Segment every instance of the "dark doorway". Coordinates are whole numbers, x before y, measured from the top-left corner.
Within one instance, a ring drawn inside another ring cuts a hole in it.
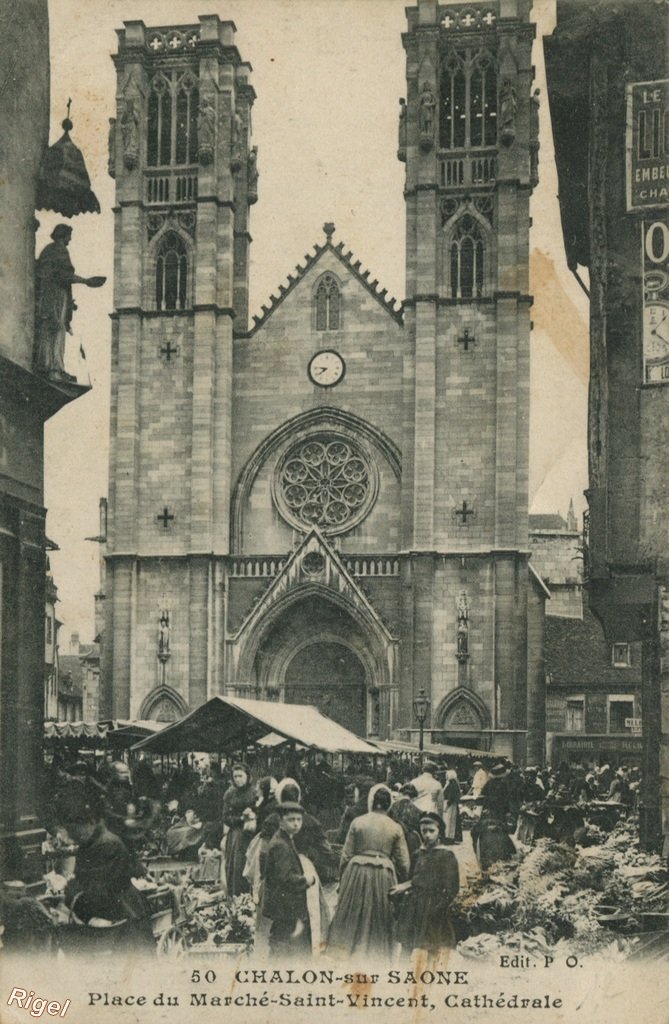
[[[286,703],[312,704],[333,720],[361,736],[367,736],[366,679],[365,670],[360,660],[349,648],[336,642],[322,641],[303,647],[288,664],[284,679]]]

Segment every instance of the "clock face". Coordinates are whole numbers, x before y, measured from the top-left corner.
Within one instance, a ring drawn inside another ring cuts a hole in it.
[[[669,305],[658,301],[650,301],[645,304],[644,311],[644,348],[646,359],[653,359],[665,357],[669,354]]]
[[[343,359],[335,350],[323,350],[312,357],[308,365],[308,376],[314,384],[324,387],[332,387],[341,381],[345,372],[345,364]]]

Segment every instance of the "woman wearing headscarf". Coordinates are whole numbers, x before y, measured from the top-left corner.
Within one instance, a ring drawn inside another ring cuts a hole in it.
[[[461,791],[456,772],[453,768],[446,771],[446,782],[443,793],[444,797],[444,812],[443,817],[445,828],[445,841],[450,844],[462,842],[462,830],[460,817],[459,804],[461,796]]]
[[[431,957],[437,957],[441,950],[455,948],[455,935],[449,913],[450,904],[459,891],[459,868],[454,854],[447,848],[444,822],[440,815],[429,811],[421,816],[420,825],[422,844],[416,855],[411,879],[400,917],[400,935],[404,953],[410,954],[412,950],[425,950]]]
[[[402,826],[387,816],[393,799],[390,790],[384,785],[376,785],[370,791],[368,799],[368,813],[353,819],[341,854],[339,899],[329,935],[328,951],[337,955],[353,955],[391,958],[394,950],[394,921],[388,892],[397,882],[406,879],[410,867],[409,854]]]
[[[232,769],[232,783],[225,793],[223,799],[223,822],[228,828],[225,841],[225,872],[228,896],[234,896],[250,890],[244,875],[246,855],[253,833],[249,816],[245,820],[244,815],[245,810],[254,808],[256,799],[254,789],[250,781],[250,772],[247,766],[241,763],[235,763]]]

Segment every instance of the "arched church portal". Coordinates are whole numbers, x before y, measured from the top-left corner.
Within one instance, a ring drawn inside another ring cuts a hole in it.
[[[304,597],[287,608],[264,634],[255,654],[254,673],[261,695],[272,689],[279,690],[281,699],[288,703],[312,704],[333,720],[363,737],[378,731],[379,703],[379,685],[383,684],[379,663],[373,654],[373,640],[347,610],[320,596]]]

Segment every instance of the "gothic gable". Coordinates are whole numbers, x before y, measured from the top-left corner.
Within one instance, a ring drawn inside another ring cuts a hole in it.
[[[393,639],[387,627],[359,585],[347,570],[342,560],[317,527],[313,528],[287,560],[272,583],[259,599],[234,637],[234,645],[240,645],[258,628],[262,621],[272,617],[293,596],[303,595],[309,589],[323,593],[344,606],[361,620],[372,627],[384,644],[390,644]]]

